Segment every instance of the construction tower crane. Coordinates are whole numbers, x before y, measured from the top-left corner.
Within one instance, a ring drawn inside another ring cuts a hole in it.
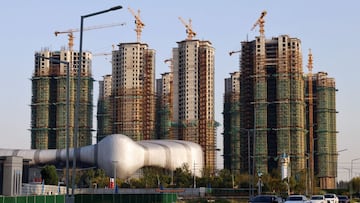
[[[309,183],[309,187],[312,193],[313,187],[314,167],[314,133],[313,114],[313,92],[312,75],[313,63],[313,59],[311,51],[311,49],[309,49],[308,60],[308,72],[309,70],[308,77],[308,99],[309,111],[308,109],[309,115],[309,169],[310,169],[309,173],[310,179]]]
[[[259,33],[260,31],[260,36],[264,36],[264,25],[265,21],[264,18],[267,13],[265,10],[261,13],[261,15],[257,21],[255,23],[251,29],[251,31],[255,29],[255,27],[259,25],[260,28]]]
[[[63,34],[67,33],[69,38],[68,37],[68,42],[69,50],[72,51],[74,43],[73,42],[74,38],[73,34],[74,32],[78,32],[81,30],[78,28],[76,29],[71,29],[63,31],[56,31],[54,32],[55,36],[58,36],[59,34]],[[127,23],[112,23],[114,24],[101,25],[88,27],[83,29],[83,31],[85,31],[89,30],[105,28],[117,26],[123,26]]]
[[[192,21],[193,20],[189,19],[189,23],[186,23],[180,16],[179,19],[186,28],[187,38],[188,40],[192,40],[192,38],[196,36],[196,33],[193,31],[192,26]]]
[[[232,56],[232,54],[239,53],[242,51],[240,50],[236,50],[238,51],[231,51],[230,50],[229,55]]]
[[[137,14],[129,7],[128,9],[132,14],[135,18],[136,29],[135,30],[137,34],[137,42],[140,42],[141,38],[141,36],[142,30],[145,25],[142,21],[140,17],[140,11],[139,9]]]

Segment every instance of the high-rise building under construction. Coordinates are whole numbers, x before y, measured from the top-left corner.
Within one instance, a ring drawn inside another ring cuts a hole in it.
[[[103,80],[99,81],[99,96],[97,104],[97,142],[98,142],[107,135],[111,135],[113,131],[112,130],[112,96],[111,98],[112,91],[111,93],[112,87],[111,89],[112,83],[112,75],[108,74],[110,75],[107,75],[103,76]]]
[[[307,112],[306,118],[307,122],[307,127],[309,134],[307,138],[308,144],[308,151],[311,155],[312,159],[308,160],[313,162],[309,164],[312,171],[310,174],[315,177],[320,182],[313,183],[313,186],[317,186],[323,189],[332,189],[336,188],[337,166],[337,162],[338,154],[337,150],[336,111],[336,90],[334,78],[330,78],[326,72],[319,72],[318,73],[305,75],[305,86],[307,102],[306,108]],[[312,86],[312,90],[308,91],[310,86]],[[311,114],[313,118],[310,118]]]
[[[240,73],[239,79],[240,91],[235,91],[226,84],[224,111],[224,148],[230,148],[224,150],[224,167],[229,169],[236,173],[268,173],[275,169],[280,169],[279,157],[287,155],[290,159],[291,174],[295,176],[309,173],[306,168],[313,166],[313,176],[318,177],[319,183],[312,183],[324,188],[329,188],[336,176],[336,149],[335,88],[333,79],[325,79],[324,75],[319,73],[314,78],[323,78],[313,83],[314,94],[310,94],[313,99],[313,123],[309,124],[308,117],[309,113],[307,80],[303,73],[301,43],[299,39],[283,35],[266,40],[263,34],[252,41],[241,42]],[[309,137],[309,129],[315,130],[314,137]],[[310,165],[309,160],[314,160],[314,165]],[[314,144],[310,151],[310,142]],[[226,80],[234,80],[233,76]],[[240,99],[235,95],[239,93]],[[309,125],[314,127],[310,129]]]
[[[199,144],[203,147],[205,167],[212,171],[215,169],[216,159],[216,141],[215,137],[216,133],[216,123],[214,119],[214,49],[209,41],[189,40],[178,41],[178,47],[173,49],[172,65],[173,73],[173,80],[172,89],[173,93],[172,106],[172,131],[174,138],[194,142]]]
[[[156,138],[161,139],[178,139],[174,135],[174,128],[172,127],[173,115],[173,88],[173,72],[168,72],[161,74],[161,78],[156,80],[156,134]]]
[[[254,147],[253,151],[254,171],[265,173],[278,166],[277,162],[275,158],[283,154],[291,156],[291,165],[292,171],[297,172],[305,169],[306,158],[305,155],[305,138],[306,134],[304,114],[305,110],[304,87],[302,63],[301,43],[299,39],[294,38],[284,35],[278,37],[266,40],[264,36],[258,36],[255,40],[248,42],[242,42],[241,54],[240,98],[240,135],[250,139],[246,130],[253,129],[252,143]],[[248,167],[248,159],[244,162],[240,162],[241,168]],[[247,157],[248,150],[241,150],[243,157]],[[240,145],[243,148],[249,147],[247,142]]]
[[[240,124],[240,113],[239,109],[240,105],[239,106],[240,98],[240,72],[238,71],[230,74],[230,77],[225,79],[224,105],[223,108],[223,135],[225,139],[223,148],[224,152],[224,168],[229,169],[232,171],[239,171],[240,167],[240,138],[239,134]]]
[[[69,62],[69,73],[70,86],[69,91],[70,95],[69,100],[69,135],[70,141],[69,146],[73,147],[74,123],[74,118],[76,95],[76,88],[79,56],[78,52],[68,50],[54,51],[45,50],[35,53],[35,70],[31,79],[32,83],[31,116],[31,149],[57,149],[66,147],[66,125],[67,121],[66,108],[66,85],[67,65],[63,63],[58,62],[63,61]],[[92,104],[93,80],[91,72],[91,62],[92,54],[88,52],[82,52],[83,61],[81,71],[81,81],[79,119],[78,147],[92,144],[92,116],[93,106]],[[38,55],[44,58],[37,57]]]
[[[154,139],[155,135],[155,50],[149,49],[147,44],[137,42],[135,43],[121,43],[118,50],[114,50],[112,54],[112,99],[112,132],[126,135],[137,141],[142,140]]]

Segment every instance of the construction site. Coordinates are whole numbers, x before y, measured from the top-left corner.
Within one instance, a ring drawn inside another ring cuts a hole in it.
[[[323,72],[312,74],[313,60],[311,51],[308,56],[308,74],[303,74],[303,59],[300,39],[284,35],[266,39],[264,26],[266,11],[263,11],[251,30],[259,26],[260,35],[253,40],[242,41],[240,50],[230,52],[230,56],[239,54],[239,71],[231,73],[231,77],[225,80],[224,109],[224,167],[233,173],[253,175],[267,173],[280,168],[279,158],[285,155],[290,158],[289,165],[292,176],[304,176],[311,191],[315,188],[330,189],[334,188],[337,175],[335,80]],[[137,42],[121,43],[112,52],[112,74],[104,76],[104,80],[99,82],[99,96],[97,114],[98,123],[97,142],[111,134],[124,134],[136,141],[156,139],[176,139],[194,142],[200,144],[204,153],[204,166],[214,174],[216,167],[216,129],[218,124],[214,119],[214,86],[215,50],[210,41],[195,39],[196,34],[191,25],[191,18],[188,22],[178,17],[186,29],[187,39],[177,42],[177,47],[172,49],[172,57],[163,61],[169,64],[170,72],[162,73],[162,78],[157,80],[155,92],[155,51],[141,41],[141,33],[145,25],[140,17],[140,11],[136,12],[128,8],[135,19]],[[32,80],[32,117],[31,128],[33,149],[47,149],[64,148],[66,139],[66,68],[64,64],[37,57],[35,61],[35,70]],[[81,88],[78,144],[82,146],[91,144],[92,118],[92,101],[93,79],[91,75],[91,53],[85,51],[82,56],[73,51],[73,33],[79,30],[73,29],[55,33],[55,35],[68,33],[70,48],[55,52],[44,50],[36,54],[44,57],[70,62],[70,141],[74,134],[74,109],[79,57],[84,61],[81,71]],[[85,30],[116,26],[112,25],[90,27]]]
[[[303,73],[301,42],[296,38],[292,38],[287,35],[282,35],[266,40],[264,33],[264,17],[267,11],[264,11],[253,27],[260,26],[260,36],[255,37],[255,41],[242,41],[240,51],[231,51],[230,55],[240,52],[240,72],[232,75],[225,82],[224,107],[224,167],[235,173],[255,174],[268,173],[275,169],[280,170],[279,158],[283,155],[290,157],[291,176],[301,176],[306,177],[308,186],[311,190],[317,187],[324,189],[335,189],[335,183],[337,163],[336,138],[335,82],[333,78],[328,78],[326,73],[319,72],[313,76],[311,72],[312,68],[312,57],[310,53],[308,61],[309,75]],[[239,85],[239,89],[232,87],[234,85]]]
[[[53,60],[69,62],[69,70],[70,74],[69,85],[69,102],[70,106],[69,111],[69,132],[70,140],[69,147],[73,146],[74,125],[75,99],[76,95],[77,71],[76,66],[80,53],[64,49],[64,50],[52,52],[48,50],[44,50],[40,52],[35,53],[35,70],[31,79],[32,83],[31,116],[31,149],[58,149],[65,148],[66,144],[66,79],[66,65]],[[93,106],[92,102],[93,80],[91,73],[91,59],[92,55],[88,52],[84,52],[82,56],[84,61],[81,73],[81,82],[80,105],[79,123],[78,146],[84,146],[92,144],[92,137],[91,139]],[[52,59],[52,61],[42,58],[36,56],[48,57]]]

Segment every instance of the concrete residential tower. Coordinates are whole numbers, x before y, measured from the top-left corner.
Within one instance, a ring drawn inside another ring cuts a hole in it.
[[[149,49],[147,44],[137,42],[135,43],[121,43],[118,50],[113,51],[112,56],[112,62],[113,66],[112,73],[112,97],[113,113],[112,117],[113,127],[113,133],[120,133],[128,136],[136,141],[154,139],[155,135],[155,54],[155,50]]]
[[[183,140],[195,142],[202,146],[204,153],[204,165],[209,169],[214,171],[216,162],[216,141],[215,137],[216,133],[216,123],[214,119],[214,49],[209,41],[189,40],[178,42],[178,47],[173,49],[173,96],[173,126],[174,137]]]

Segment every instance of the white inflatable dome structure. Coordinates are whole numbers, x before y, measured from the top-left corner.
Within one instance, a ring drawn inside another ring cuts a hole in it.
[[[195,143],[181,140],[147,140],[135,142],[127,136],[119,134],[113,134],[106,137],[97,144],[83,147],[77,149],[77,161],[88,164],[96,165],[100,168],[104,169],[108,176],[114,175],[114,169],[116,169],[117,177],[126,178],[130,176],[137,170],[145,166],[156,166],[172,170],[181,167],[186,163],[191,170],[195,164],[196,166],[195,175],[200,176],[203,168],[203,154],[201,146]],[[66,162],[66,149],[40,150],[24,150],[0,149],[0,156],[18,156],[30,160],[30,165],[43,164],[49,164],[60,161]],[[69,151],[69,161],[72,161],[74,153],[72,147]]]

